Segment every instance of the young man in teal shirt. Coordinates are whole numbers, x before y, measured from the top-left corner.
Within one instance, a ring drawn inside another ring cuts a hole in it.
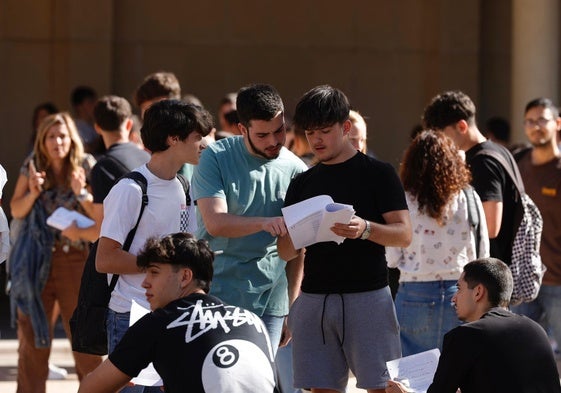
[[[196,236],[208,240],[212,249],[221,253],[217,255],[214,262],[215,274],[211,293],[232,305],[244,307],[260,316],[269,330],[272,344],[275,349],[281,341],[285,317],[288,313],[289,303],[297,296],[302,276],[302,258],[297,258],[287,264],[279,257],[276,246],[277,237],[285,235],[287,231],[281,212],[286,191],[292,178],[307,169],[306,165],[296,156],[284,147],[286,134],[283,103],[277,91],[271,85],[253,85],[240,89],[237,98],[237,108],[240,121],[239,126],[242,135],[223,139],[208,146],[201,156],[199,166],[195,169],[192,180],[193,195],[198,207],[199,230]],[[290,337],[287,333],[284,343]]]

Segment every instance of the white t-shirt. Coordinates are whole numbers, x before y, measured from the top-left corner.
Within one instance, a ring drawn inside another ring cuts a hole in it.
[[[458,280],[465,265],[476,258],[475,247],[475,239],[468,220],[467,200],[465,194],[461,192],[455,196],[447,208],[443,226],[439,225],[436,220],[419,211],[418,203],[415,197],[406,192],[406,198],[409,209],[413,234],[411,243],[407,248],[386,247],[386,256],[389,267],[397,267],[400,271],[400,282],[420,281],[453,280]],[[474,190],[475,199],[480,219],[480,238],[479,257],[489,257],[489,240],[485,217],[480,199]]]
[[[187,223],[196,221],[194,212],[187,209],[185,194],[180,181],[176,178],[169,180],[160,179],[150,172],[145,165],[135,170],[146,176],[147,186],[148,203],[144,211],[129,251],[136,256],[150,236],[162,236],[182,231],[189,232],[193,230]],[[129,232],[135,225],[140,211],[142,192],[140,186],[132,179],[123,179],[114,186],[104,200],[104,218],[102,223],[100,236],[109,238],[123,244]],[[145,274],[126,274],[120,275],[109,304],[109,308],[116,312],[130,312],[132,298],[148,309],[149,305],[145,297],[145,291],[141,286]],[[107,275],[109,281],[112,275]]]

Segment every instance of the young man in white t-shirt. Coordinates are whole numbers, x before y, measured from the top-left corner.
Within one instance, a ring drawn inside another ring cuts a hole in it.
[[[111,353],[128,328],[132,300],[148,308],[145,292],[141,285],[144,276],[136,263],[136,255],[147,238],[183,231],[187,232],[195,230],[194,214],[189,214],[185,193],[180,181],[176,177],[176,173],[185,162],[197,165],[202,148],[201,143],[202,139],[212,128],[211,118],[204,109],[175,100],[165,100],[153,104],[145,113],[141,134],[145,147],[152,152],[150,162],[134,170],[141,173],[147,180],[148,203],[143,213],[129,251],[122,250],[122,246],[129,232],[135,225],[140,212],[142,193],[140,186],[134,181],[130,179],[121,180],[113,187],[104,201],[104,218],[102,224],[96,259],[96,267],[99,272],[116,274],[120,275],[116,286],[111,295],[107,320],[109,353]],[[135,386],[133,392],[144,391],[141,387]]]

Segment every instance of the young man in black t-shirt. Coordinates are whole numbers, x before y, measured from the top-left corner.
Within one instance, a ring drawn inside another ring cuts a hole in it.
[[[148,301],[153,312],[146,315],[129,328],[122,339],[106,361],[82,381],[79,392],[92,392],[117,391],[152,362],[156,370],[162,378],[166,393],[182,392],[207,393],[257,393],[274,392],[273,351],[265,325],[255,314],[241,308],[224,304],[221,300],[208,294],[213,273],[212,263],[215,256],[204,240],[196,240],[191,234],[178,233],[160,238],[149,238],[136,263],[147,272],[143,283]]]
[[[475,121],[476,109],[471,99],[461,91],[449,91],[434,97],[424,111],[423,120],[425,127],[437,131],[442,131],[454,141],[459,149],[465,151],[467,163],[472,173],[472,184],[482,201],[490,240],[490,255],[501,260],[510,265],[514,232],[517,191],[508,174],[503,167],[496,159],[485,154],[478,154],[482,149],[497,151],[514,168],[515,162],[509,151],[504,147],[486,139],[479,130]]]
[[[403,188],[395,171],[390,165],[367,156],[355,149],[348,137],[351,128],[348,100],[342,92],[329,86],[320,86],[311,90],[302,97],[295,110],[294,123],[303,129],[314,154],[319,163],[302,174],[295,177],[288,188],[285,200],[286,206],[323,194],[331,196],[335,202],[352,205],[356,212],[349,223],[338,223],[330,229],[336,234],[345,238],[344,243],[322,242],[306,247],[302,292],[290,310],[288,323],[293,335],[294,378],[296,387],[325,391],[343,391],[347,385],[349,367],[357,377],[357,386],[372,392],[383,392],[385,385],[386,362],[401,355],[398,325],[387,279],[387,266],[384,246],[406,247],[411,241],[411,226]],[[278,250],[283,259],[290,260],[297,254],[290,237],[286,235],[278,238]]]

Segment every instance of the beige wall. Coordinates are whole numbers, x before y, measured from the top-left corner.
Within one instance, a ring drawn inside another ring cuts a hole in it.
[[[233,2],[226,0],[189,1],[181,0],[148,1],[130,0],[0,0],[0,117],[0,161],[9,172],[8,196],[14,185],[30,131],[31,113],[34,105],[52,99],[61,109],[68,109],[70,89],[79,84],[89,84],[101,94],[114,93],[130,98],[135,87],[146,74],[158,70],[169,70],[177,73],[185,93],[195,93],[212,112],[223,94],[250,82],[267,82],[276,86],[283,96],[289,113],[301,94],[317,84],[328,83],[345,90],[354,107],[368,117],[370,148],[383,159],[397,164],[408,141],[409,130],[417,122],[427,101],[440,90],[461,88],[474,98],[482,115],[499,114],[510,117],[510,0],[477,1],[415,0],[284,1],[252,0]]]

